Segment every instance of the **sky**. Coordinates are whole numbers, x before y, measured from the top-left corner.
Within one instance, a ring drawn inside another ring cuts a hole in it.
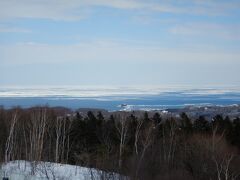
[[[233,85],[240,86],[240,0],[234,0],[0,0],[0,86],[79,86],[84,85],[105,86],[130,86],[139,85],[143,86],[158,85],[162,86],[167,85],[212,86],[218,85],[223,86]]]

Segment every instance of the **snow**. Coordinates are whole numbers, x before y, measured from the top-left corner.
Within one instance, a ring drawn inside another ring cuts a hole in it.
[[[13,161],[9,162],[6,164],[2,164],[0,172],[0,178],[7,177],[11,180],[88,180],[95,179],[93,180],[107,179],[111,180],[118,179],[122,179],[126,180],[128,178],[118,175],[120,174],[107,172],[95,169],[77,166],[64,164],[45,162],[31,162],[23,161],[17,160],[19,161]]]
[[[58,86],[52,87],[54,86],[26,87],[6,87],[0,86],[0,97],[44,97],[67,98],[99,98],[99,100],[106,100],[102,97],[110,97],[116,98],[116,96],[128,96],[151,95],[157,95],[165,93],[177,92],[182,94],[191,95],[203,95],[218,94],[235,93],[239,93],[240,88],[239,86],[227,87],[204,88],[204,87],[200,88],[188,86],[127,86],[123,87],[105,86],[104,87],[98,86],[62,86],[58,87]]]

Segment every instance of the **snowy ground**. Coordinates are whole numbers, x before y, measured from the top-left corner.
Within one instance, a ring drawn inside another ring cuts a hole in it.
[[[114,173],[109,173],[102,171],[94,169],[71,165],[54,163],[44,162],[31,163],[26,161],[11,161],[10,163],[4,164],[1,165],[0,174],[0,178],[4,177],[8,177],[9,179],[10,180],[101,180],[99,179],[106,180],[127,179],[126,177],[122,177],[118,174]]]

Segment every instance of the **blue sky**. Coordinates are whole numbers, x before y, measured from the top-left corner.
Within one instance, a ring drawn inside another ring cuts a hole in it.
[[[195,86],[234,85],[240,86],[240,2],[236,0],[152,0],[145,1],[135,0],[5,0],[0,0],[0,86],[33,86],[38,85],[42,86],[83,85],[110,85],[114,86],[145,85],[191,85]]]

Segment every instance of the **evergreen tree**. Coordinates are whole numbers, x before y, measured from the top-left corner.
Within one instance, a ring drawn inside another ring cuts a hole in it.
[[[222,134],[222,133],[226,133],[226,129],[228,132],[228,128],[229,128],[231,123],[228,117],[226,120],[228,121],[226,121],[224,120],[222,116],[223,115],[218,115],[220,114],[216,115],[213,119],[213,123],[212,121],[213,128],[217,128],[217,133]]]
[[[144,122],[144,123],[148,123],[150,120],[148,114],[149,113],[145,111],[144,114],[143,118]]]
[[[162,120],[160,114],[159,113],[155,113],[153,116],[153,118],[152,118],[155,124],[156,125],[160,124]]]
[[[87,116],[88,116],[88,120],[92,121],[96,121],[96,117],[94,115],[92,111],[88,111]]]
[[[210,129],[210,123],[206,120],[204,116],[199,116],[199,118],[195,120],[193,125],[194,129],[198,132],[208,132]]]
[[[82,115],[78,112],[76,113],[76,117],[78,120],[82,120],[83,119]]]
[[[230,138],[231,143],[239,148],[240,148],[240,118],[238,117],[234,119],[232,125],[233,125]]]
[[[103,116],[101,111],[99,111],[97,115],[97,119],[100,121],[103,121],[104,120],[104,116]]]
[[[187,133],[187,134],[192,132],[192,130],[193,126],[191,121],[187,115],[187,114],[183,112],[181,115],[180,126],[181,129],[186,133]]]

